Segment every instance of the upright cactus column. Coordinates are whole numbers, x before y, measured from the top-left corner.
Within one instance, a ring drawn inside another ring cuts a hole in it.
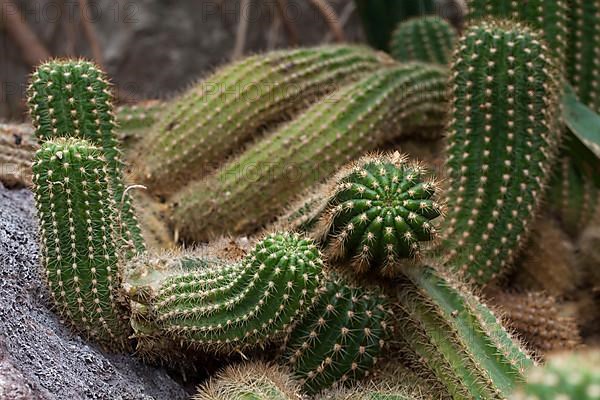
[[[399,321],[395,336],[399,341],[405,354],[403,359],[412,360],[413,366],[423,376],[429,376],[443,385],[452,398],[457,400],[474,399],[504,399],[510,394],[516,385],[523,379],[523,374],[534,363],[513,340],[495,316],[475,295],[431,268],[422,266],[405,270],[406,279],[398,292],[398,300],[396,316]]]
[[[121,229],[124,238],[131,249],[131,253],[145,251],[145,244],[134,211],[131,198],[125,191],[122,169],[123,165],[117,139],[113,131],[115,127],[115,117],[113,113],[112,96],[109,83],[103,71],[92,63],[84,61],[67,61],[58,60],[45,63],[39,66],[32,76],[28,94],[28,105],[39,142],[59,138],[78,138],[86,140],[102,149],[107,162],[111,188],[118,213],[117,217],[122,221]]]
[[[45,142],[37,153],[33,167],[34,190],[41,232],[43,257],[42,261],[50,291],[59,314],[77,330],[91,337],[106,346],[113,348],[128,348],[128,337],[130,333],[128,310],[120,294],[121,274],[119,265],[118,224],[113,196],[111,192],[109,171],[102,150],[86,142],[72,139],[58,139]]]
[[[455,29],[450,23],[438,16],[425,16],[427,17],[416,18],[400,23],[393,33],[390,47],[390,51],[393,57],[400,61],[418,61],[436,63],[444,65],[449,64],[454,47],[458,39],[458,35]]]
[[[226,158],[260,133],[260,128],[267,124],[284,120],[291,114],[308,106],[308,100],[318,98],[332,92],[345,82],[354,81],[363,74],[382,66],[381,56],[366,48],[347,46],[331,46],[279,51],[251,57],[226,67],[196,85],[168,108],[159,124],[153,128],[156,132],[148,138],[141,155],[141,163],[145,166],[147,181],[152,191],[168,195],[192,179],[201,177],[217,167]]]
[[[445,234],[443,250],[448,267],[465,275],[467,279],[481,285],[486,284],[511,264],[521,244],[527,239],[530,228],[540,208],[542,199],[551,174],[562,131],[557,122],[560,112],[560,83],[555,62],[539,34],[521,25],[504,22],[485,22],[469,29],[461,40],[457,57],[453,66],[451,120],[448,131],[448,151],[447,168],[449,177],[447,225],[441,230]]]
[[[307,188],[329,176],[346,163],[381,145],[385,140],[397,137],[419,123],[426,114],[440,119],[444,112],[446,95],[446,74],[443,69],[425,64],[407,64],[376,72],[336,92],[335,99],[327,99],[314,105],[295,120],[276,130],[269,138],[259,141],[204,181],[191,185],[173,199],[175,227],[184,239],[202,241],[225,232],[245,233],[258,229],[284,210],[286,205]]]

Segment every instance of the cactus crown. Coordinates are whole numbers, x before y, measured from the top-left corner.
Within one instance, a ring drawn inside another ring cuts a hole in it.
[[[364,157],[339,173],[336,186],[329,199],[328,206],[317,228],[317,234],[325,244],[327,254],[334,260],[350,260],[353,267],[361,273],[373,269],[378,270],[385,275],[398,274],[399,260],[418,256],[420,252],[420,242],[427,242],[436,238],[436,227],[433,221],[442,214],[442,206],[435,199],[437,185],[435,181],[427,177],[427,170],[418,163],[408,162],[407,157],[396,153]]]

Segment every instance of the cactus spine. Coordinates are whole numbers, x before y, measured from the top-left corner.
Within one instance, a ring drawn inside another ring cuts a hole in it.
[[[301,317],[314,300],[320,286],[322,265],[317,248],[311,241],[296,234],[271,234],[257,244],[253,251],[240,263],[175,275],[164,280],[150,304],[161,332],[187,346],[227,352],[240,348],[259,345],[278,340],[291,323]]]
[[[595,400],[600,399],[600,352],[596,350],[591,350],[584,353],[562,354],[552,357],[545,366],[532,369],[527,376],[527,382],[514,394],[509,398],[513,400],[554,400],[558,399],[571,400]]]
[[[252,57],[226,67],[190,90],[179,100],[169,107],[164,117],[155,129],[155,134],[148,138],[143,161],[147,169],[148,179],[153,191],[166,192],[205,174],[216,167],[237,148],[249,141],[261,126],[281,120],[287,115],[308,105],[307,99],[318,98],[333,91],[339,84],[357,79],[360,75],[380,67],[382,63],[379,55],[365,48],[346,46],[325,47],[280,51]]]
[[[300,193],[326,176],[333,173],[344,164],[375,148],[385,140],[390,138],[389,131],[403,132],[430,110],[440,118],[445,102],[445,85],[446,75],[443,69],[421,64],[409,64],[375,72],[351,85],[346,86],[336,93],[337,102],[323,101],[314,105],[295,120],[278,129],[268,140],[259,141],[238,158],[227,164],[217,173],[204,181],[192,185],[176,197],[172,203],[179,205],[174,213],[174,221],[183,238],[200,241],[227,230],[236,233],[247,232],[266,223]]]
[[[386,298],[378,293],[350,286],[342,280],[334,279],[327,282],[315,305],[297,325],[290,328],[290,333],[286,340],[284,358],[292,369],[293,373],[301,382],[305,391],[310,394],[314,394],[339,382],[347,382],[367,376],[377,361],[389,332],[389,319],[391,312],[386,305]]]
[[[33,74],[28,92],[28,105],[39,142],[59,138],[81,138],[102,149],[108,165],[112,191],[122,225],[123,237],[132,247],[131,253],[145,251],[145,244],[134,211],[131,198],[126,192],[123,182],[123,165],[117,140],[113,131],[115,127],[115,120],[109,83],[103,71],[93,64],[85,61],[64,61],[56,60],[41,64]]]
[[[281,367],[268,365],[261,363],[251,363],[240,366],[232,366],[228,367],[216,377],[200,388],[198,393],[194,396],[193,400],[298,400],[301,398],[299,389],[297,383],[293,381],[286,370]]]
[[[406,359],[413,360],[414,367],[426,374],[430,374],[443,384],[453,399],[504,399],[511,392],[526,370],[533,362],[512,339],[491,311],[466,289],[461,287],[430,267],[405,268],[406,278],[398,292],[397,317],[399,325],[395,336],[405,345]]]
[[[390,48],[391,54],[394,58],[400,61],[418,61],[434,63],[445,65],[449,64],[453,49],[458,39],[457,31],[447,21],[438,16],[425,16],[427,17],[416,18],[400,23],[392,35],[392,40]]]
[[[108,167],[101,150],[84,141],[69,139],[59,139],[46,142],[37,153],[33,167],[35,196],[40,222],[44,268],[52,297],[61,316],[72,324],[78,331],[83,332],[108,347],[128,348],[128,309],[123,304],[119,290],[121,283],[119,264],[119,242],[117,238],[118,226],[113,195],[110,190]]]
[[[332,261],[349,261],[353,268],[360,273],[374,270],[384,275],[393,276],[399,273],[400,261],[407,258],[418,257],[421,249],[420,242],[427,242],[436,238],[436,227],[433,221],[442,214],[442,207],[435,201],[436,181],[426,177],[427,173],[426,169],[418,163],[408,162],[408,158],[397,153],[392,154],[369,156],[364,157],[339,172],[336,186],[329,197],[327,207],[315,232],[326,248],[326,253]]]
[[[450,180],[446,203],[452,206],[448,208],[447,225],[444,229],[444,251],[449,254],[446,261],[450,268],[464,274],[468,280],[484,285],[503,271],[513,260],[519,247],[527,237],[530,227],[538,211],[553,165],[554,156],[559,146],[561,129],[557,125],[560,104],[558,99],[560,87],[554,62],[538,34],[521,25],[504,22],[485,22],[480,25],[471,27],[461,40],[453,68],[453,84],[452,118],[449,126],[447,166]]]

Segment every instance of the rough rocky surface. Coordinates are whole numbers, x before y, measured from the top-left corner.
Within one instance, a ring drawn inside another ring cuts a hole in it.
[[[80,399],[117,400],[176,400],[188,398],[186,392],[161,369],[147,366],[129,355],[108,354],[68,330],[48,307],[48,297],[40,278],[36,220],[32,194],[27,189],[9,190],[0,185],[0,399],[76,400]]]

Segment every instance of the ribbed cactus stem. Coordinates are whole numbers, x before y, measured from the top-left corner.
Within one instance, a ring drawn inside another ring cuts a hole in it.
[[[390,47],[390,51],[393,57],[400,61],[418,61],[442,64],[443,65],[449,64],[454,48],[458,39],[458,35],[454,27],[447,21],[438,16],[433,15],[413,19],[400,23],[392,34],[392,39]]]
[[[253,139],[262,126],[286,119],[291,114],[308,106],[308,99],[316,99],[337,89],[342,83],[355,80],[364,73],[374,70],[382,65],[381,55],[365,48],[349,46],[327,46],[323,47],[278,51],[251,57],[226,67],[196,85],[170,106],[155,129],[155,133],[148,138],[141,162],[146,166],[147,179],[152,190],[165,193],[207,173],[216,167],[236,149]]]
[[[281,367],[256,362],[238,366],[231,366],[227,368],[200,388],[198,393],[194,396],[192,400],[300,400],[300,391],[297,383],[293,381],[288,371]]]
[[[385,140],[400,136],[419,123],[419,119],[431,112],[438,119],[444,114],[446,74],[442,68],[421,64],[408,64],[375,72],[364,78],[339,90],[335,95],[336,101],[329,99],[315,104],[293,121],[277,129],[268,139],[259,141],[206,180],[190,186],[172,201],[177,205],[174,215],[175,225],[184,239],[200,241],[225,232],[243,233],[257,229],[282,212],[287,204],[312,185],[332,174],[343,165],[380,146]]]
[[[507,397],[521,379],[526,369],[534,363],[511,338],[501,323],[485,305],[465,288],[445,277],[431,268],[421,267],[405,269],[406,279],[398,292],[397,317],[399,322],[396,334],[406,352],[405,359],[412,360],[414,368],[424,374],[428,374],[443,385],[453,399],[502,399]]]
[[[465,275],[468,280],[484,285],[501,273],[511,264],[521,244],[526,240],[533,222],[539,210],[554,163],[562,131],[556,122],[560,112],[560,83],[554,61],[539,34],[519,24],[490,21],[471,27],[461,40],[453,68],[451,121],[449,125],[447,166],[449,178],[447,225],[442,229],[445,236],[444,249],[449,267]]]
[[[31,116],[39,142],[60,138],[77,138],[84,139],[102,149],[107,163],[113,196],[122,225],[121,229],[123,238],[131,248],[131,253],[145,251],[145,244],[134,211],[131,198],[126,192],[123,180],[123,163],[114,130],[116,124],[113,109],[110,85],[104,72],[91,62],[53,60],[40,65],[32,75],[28,93],[28,102]]]
[[[315,235],[321,239],[329,257],[333,261],[348,262],[357,272],[362,273],[374,271],[387,276],[398,275],[402,260],[419,257],[422,243],[432,241],[437,235],[435,220],[442,214],[442,207],[436,200],[437,183],[431,177],[427,177],[427,170],[417,162],[410,162],[407,157],[396,152],[392,154],[367,156],[341,170],[337,176],[337,181],[328,198],[327,206],[315,231]]]
[[[343,280],[336,278],[327,282],[315,305],[297,325],[290,327],[290,335],[286,337],[284,359],[292,369],[295,376],[302,382],[304,390],[311,395],[338,383],[347,383],[367,376],[378,360],[390,330],[389,321],[392,312],[387,308],[386,298],[379,293],[351,286]]]
[[[124,136],[128,132],[143,129],[149,129],[159,120],[161,112],[166,108],[166,103],[156,100],[150,100],[130,105],[122,105],[116,108],[115,114],[118,125],[118,129]]]
[[[42,262],[52,298],[60,315],[76,329],[108,347],[127,348],[130,329],[128,325],[128,311],[120,294],[121,276],[119,265],[118,225],[114,200],[109,183],[110,179],[106,161],[101,150],[85,141],[69,139],[59,139],[46,142],[37,153],[33,167],[35,197],[40,223],[43,257]]]

